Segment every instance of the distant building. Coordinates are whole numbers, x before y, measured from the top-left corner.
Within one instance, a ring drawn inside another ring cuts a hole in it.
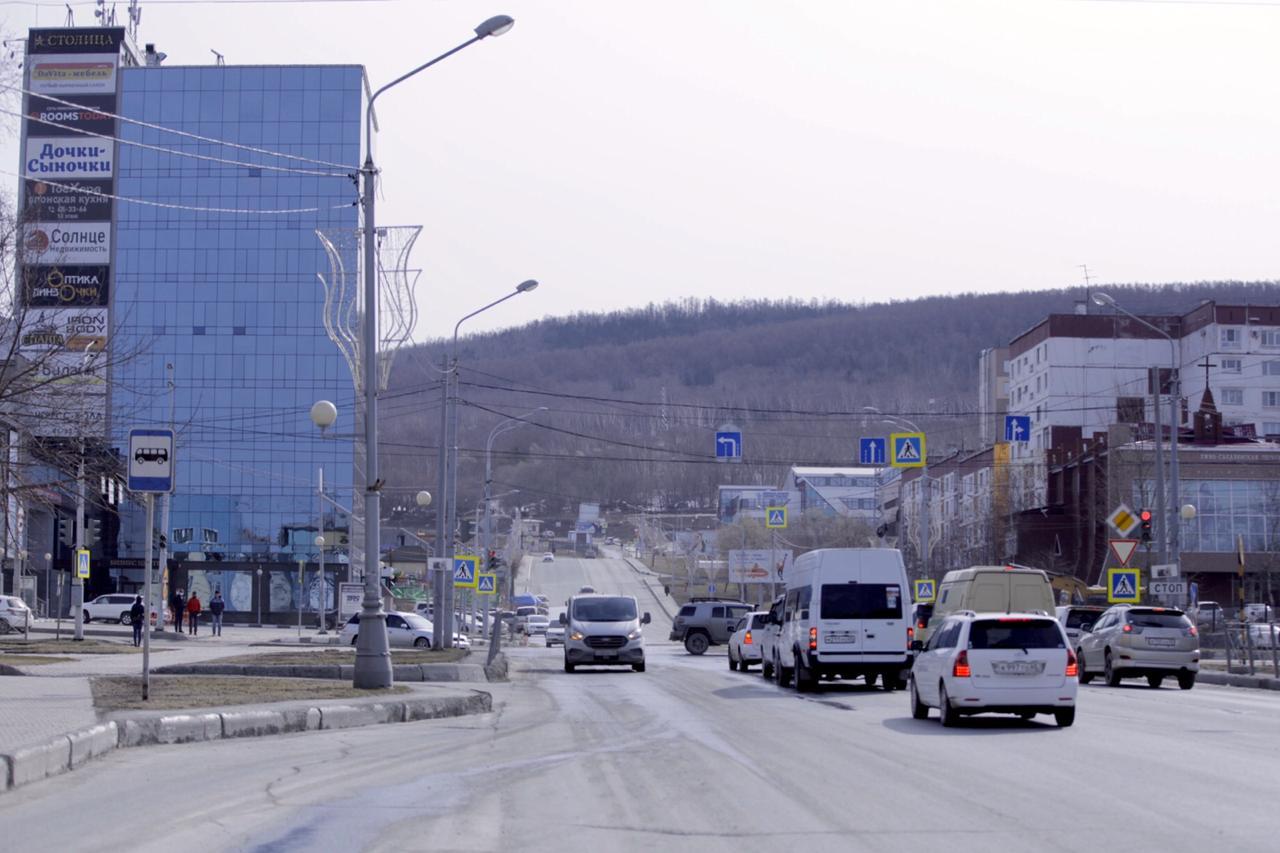
[[[780,488],[789,493],[788,506],[792,513],[817,511],[829,516],[861,517],[874,527],[880,522],[879,491],[882,468],[869,467],[829,468],[792,466]]]
[[[984,349],[979,356],[978,379],[978,410],[981,414],[979,423],[980,441],[985,447],[1003,438],[1005,416],[1008,411],[1009,381],[1008,366],[1009,350],[1007,346]]]

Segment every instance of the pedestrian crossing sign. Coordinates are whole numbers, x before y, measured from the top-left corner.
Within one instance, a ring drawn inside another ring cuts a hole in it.
[[[931,579],[914,580],[914,601],[917,603],[925,603],[934,602],[936,595],[936,588],[935,581]]]
[[[453,561],[454,569],[454,587],[475,589],[477,584],[479,557],[475,556],[455,556]]]
[[[912,433],[895,433],[890,436],[891,452],[891,466],[901,468],[924,467],[926,456],[925,434],[921,432]]]
[[[773,529],[785,529],[787,526],[787,509],[784,505],[783,507],[768,507],[766,510],[766,528]]]
[[[481,595],[491,595],[496,594],[496,582],[497,578],[496,574],[488,573],[477,574],[477,592]]]
[[[1140,602],[1140,570],[1127,568],[1113,568],[1107,570],[1107,591],[1108,603],[1112,604],[1121,603],[1136,604]]]

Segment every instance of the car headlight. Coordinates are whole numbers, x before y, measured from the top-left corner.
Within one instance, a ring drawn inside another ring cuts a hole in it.
[[[570,635],[570,639],[577,641],[581,641],[585,639],[585,635],[579,630],[574,630]]]
[[[642,629],[636,628],[627,635],[628,640],[637,640],[643,638]]]

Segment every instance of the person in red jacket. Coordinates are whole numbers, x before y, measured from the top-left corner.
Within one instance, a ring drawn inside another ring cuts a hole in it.
[[[197,635],[198,623],[202,607],[197,593],[194,590],[187,601],[186,608],[188,619],[188,631],[190,635]]]

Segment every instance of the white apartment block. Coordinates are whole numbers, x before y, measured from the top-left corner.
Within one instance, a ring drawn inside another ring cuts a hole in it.
[[[1155,423],[1148,369],[1167,369],[1178,363],[1184,411],[1197,409],[1206,385],[1206,355],[1208,385],[1225,424],[1261,435],[1280,434],[1280,306],[1220,305],[1209,300],[1186,314],[1149,316],[1143,319],[1172,336],[1173,342],[1145,325],[1119,313],[1053,314],[1010,341],[1008,352],[1008,413],[1031,417],[1031,441],[1012,446],[1011,492],[1015,510],[1037,505],[1043,496],[1045,450],[1105,432],[1110,423]],[[1159,415],[1164,429],[1168,429],[1168,396],[1162,396]],[[1180,428],[1190,427],[1189,415],[1180,415]]]

